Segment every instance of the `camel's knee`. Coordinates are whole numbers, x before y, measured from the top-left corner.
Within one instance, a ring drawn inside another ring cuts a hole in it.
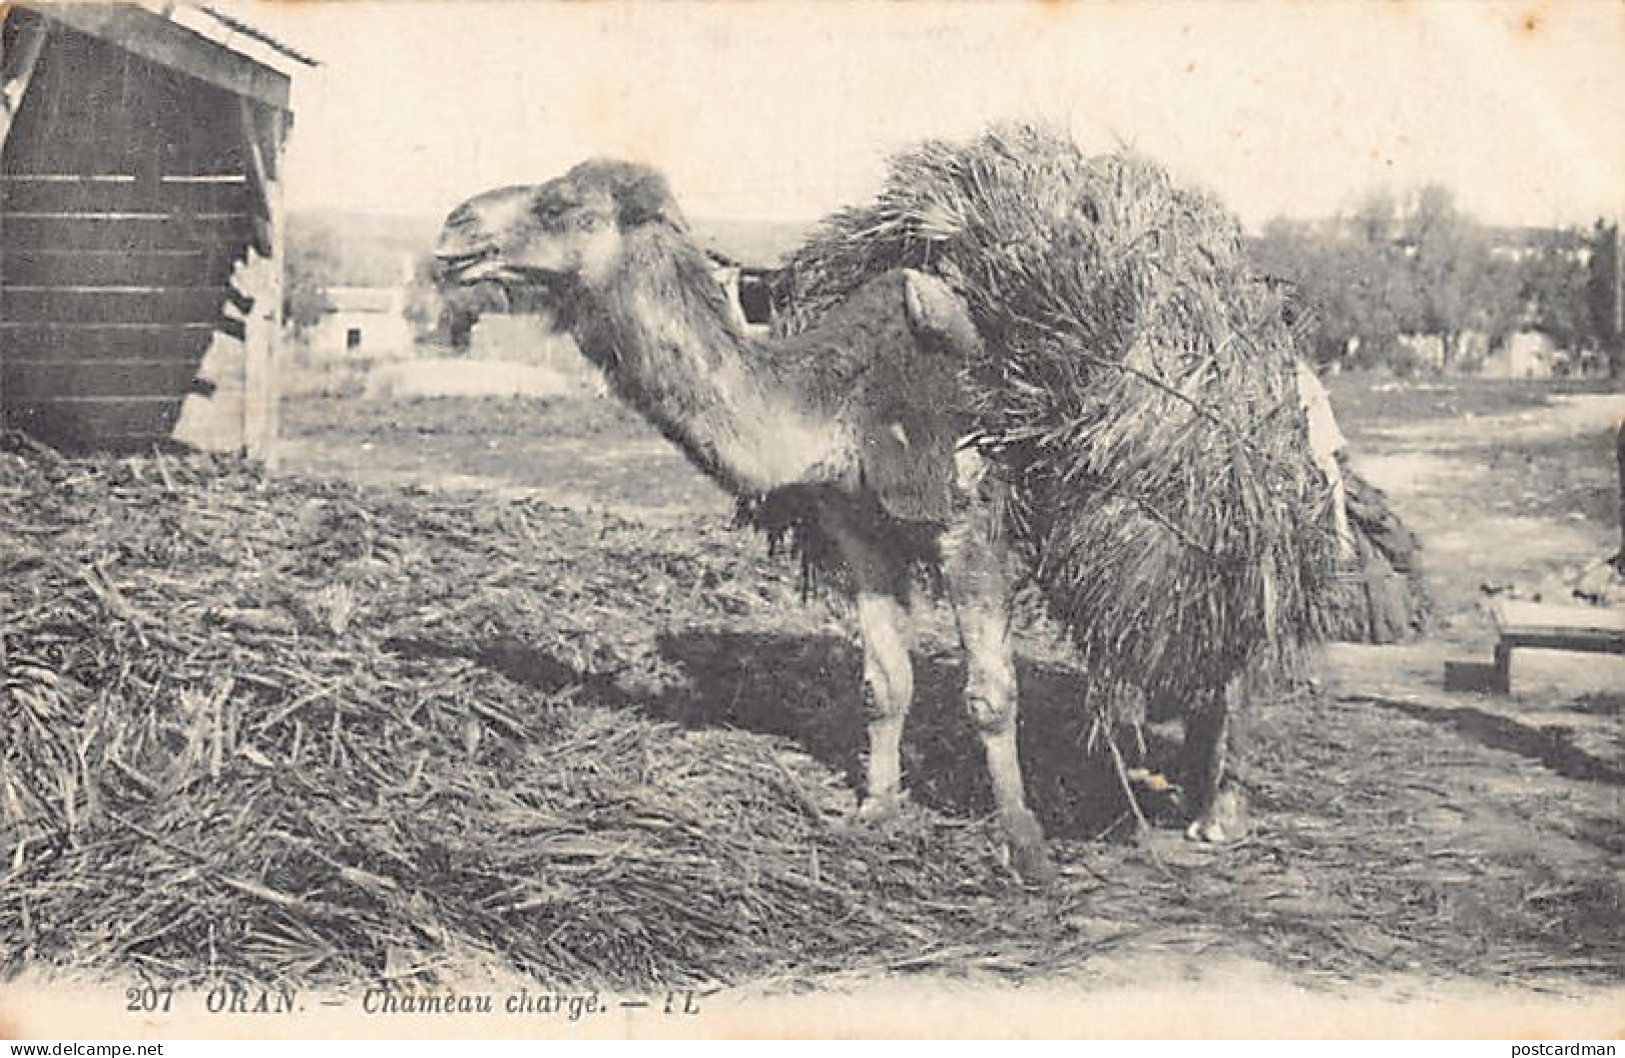
[[[865,596],[860,602],[860,620],[864,644],[864,681],[867,692],[865,701],[868,718],[873,721],[896,717],[906,713],[913,694],[913,673],[904,626],[906,616],[898,602],[888,597]]]
[[[1016,679],[1013,665],[1004,660],[991,664],[973,664],[968,675],[964,693],[966,708],[978,731],[985,735],[1003,732],[1013,727],[1017,718],[1018,702]]]
[[[1017,741],[1018,690],[1013,655],[1005,624],[996,610],[962,615],[962,629],[967,649],[966,707],[982,741],[994,797],[1015,870],[1028,882],[1044,884],[1054,876],[1053,864],[1045,847],[1042,829],[1026,803],[1023,773]]]
[[[1001,599],[962,606],[957,610],[961,637],[966,656],[965,702],[972,720],[983,734],[1005,731],[1014,724],[1017,706],[1017,684],[1012,641],[1009,634],[1009,620]]]
[[[863,699],[865,719],[871,723],[896,719],[907,713],[912,696],[912,672],[904,665],[887,666],[866,663],[864,671],[864,692]]]
[[[890,814],[901,800],[901,739],[913,689],[913,676],[906,631],[906,614],[895,595],[866,591],[858,596],[858,610],[864,646],[864,683],[869,742],[867,801],[864,814],[881,817]]]
[[[863,718],[869,723],[898,723],[908,712],[908,696],[895,678],[880,670],[864,670],[863,683]]]
[[[889,644],[884,653],[878,657],[876,680],[886,688],[889,702],[888,711],[906,711],[912,698],[914,681],[911,660],[907,647],[901,642]]]

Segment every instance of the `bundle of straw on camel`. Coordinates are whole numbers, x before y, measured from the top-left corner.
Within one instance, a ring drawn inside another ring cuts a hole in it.
[[[802,328],[873,275],[901,266],[936,273],[966,300],[985,345],[979,360],[962,365],[965,423],[977,449],[995,459],[1011,487],[1007,525],[1029,558],[1054,616],[1067,626],[1097,686],[1179,696],[1219,686],[1257,661],[1265,672],[1291,657],[1293,645],[1316,636],[1333,562],[1328,490],[1310,459],[1295,381],[1296,351],[1277,295],[1248,272],[1236,221],[1209,197],[1177,187],[1156,163],[1126,153],[1088,157],[1067,137],[1025,125],[996,128],[965,144],[930,142],[896,156],[876,201],[829,217],[784,270],[785,330]]]

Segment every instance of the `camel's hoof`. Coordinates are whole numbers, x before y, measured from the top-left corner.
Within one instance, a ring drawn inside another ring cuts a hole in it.
[[[1020,816],[1003,819],[1003,824],[1010,857],[1010,865],[1027,885],[1044,888],[1056,880],[1058,873],[1050,854],[1041,828],[1030,812]]]
[[[1221,790],[1208,810],[1198,819],[1189,824],[1186,830],[1186,839],[1207,844],[1228,844],[1239,840],[1245,836],[1247,829],[1245,797],[1238,788],[1227,786]]]
[[[901,816],[909,803],[906,795],[896,794],[891,796],[865,798],[858,806],[853,816],[853,822],[859,825],[874,826],[892,822]]]
[[[1010,847],[1011,865],[1023,882],[1032,887],[1044,888],[1054,883],[1058,876],[1058,871],[1045,846],[1041,843],[1035,846],[1029,846],[1012,842]]]

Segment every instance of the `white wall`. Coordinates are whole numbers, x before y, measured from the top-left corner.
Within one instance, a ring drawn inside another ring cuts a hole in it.
[[[412,345],[412,335],[406,321],[398,312],[333,312],[324,316],[308,334],[308,345],[313,353],[331,357],[374,357],[388,355],[407,355]],[[361,344],[351,350],[347,344],[347,334],[352,327],[361,331]]]

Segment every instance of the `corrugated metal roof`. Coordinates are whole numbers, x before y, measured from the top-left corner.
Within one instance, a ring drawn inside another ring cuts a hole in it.
[[[106,41],[145,60],[168,67],[238,95],[286,112],[290,88],[295,67],[313,65],[315,60],[234,18],[197,5],[141,0],[137,2],[62,3],[55,0],[23,0],[16,8],[29,10],[72,31]],[[10,5],[0,4],[0,13]]]
[[[206,4],[191,5],[229,31],[239,34],[257,42],[294,61],[309,67],[315,67],[321,65],[318,60],[273,37],[264,31],[247,23],[242,20]]]
[[[238,54],[285,73],[295,66],[314,67],[321,65],[318,59],[216,5],[203,3],[179,3],[174,0],[121,0],[123,6],[136,7],[160,16]]]

